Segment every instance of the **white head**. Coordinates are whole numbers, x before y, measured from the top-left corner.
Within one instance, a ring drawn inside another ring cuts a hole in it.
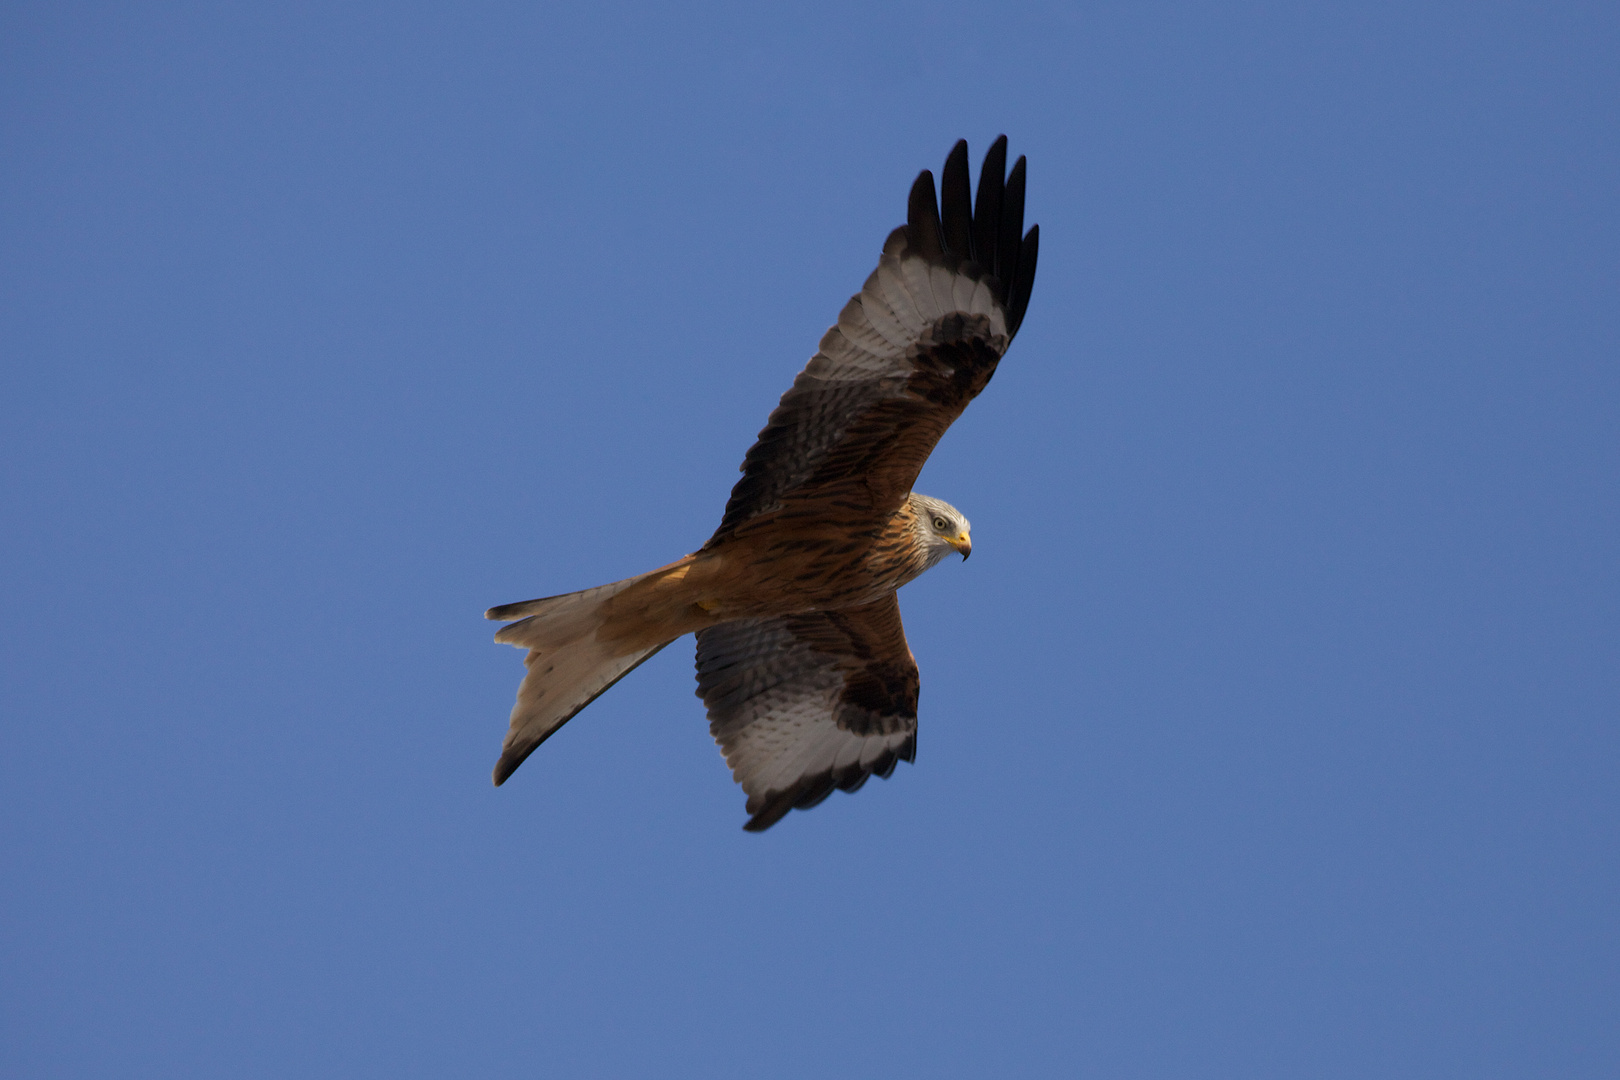
[[[917,519],[917,526],[926,548],[928,566],[932,566],[952,552],[960,553],[964,560],[971,554],[970,523],[964,514],[944,501],[912,492],[909,501]]]

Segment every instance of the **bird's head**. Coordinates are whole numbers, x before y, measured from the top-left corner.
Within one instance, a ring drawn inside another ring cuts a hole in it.
[[[930,566],[954,551],[966,559],[971,553],[970,523],[963,513],[941,500],[914,493],[909,497],[928,550]]]

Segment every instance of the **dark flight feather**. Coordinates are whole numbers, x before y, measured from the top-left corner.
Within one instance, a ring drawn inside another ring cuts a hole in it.
[[[997,274],[997,246],[1000,234],[1000,219],[1005,182],[1007,140],[1004,135],[997,138],[987,154],[981,169],[974,215],[974,231],[976,250],[976,260],[985,271],[993,275]]]
[[[948,157],[941,175],[941,197],[942,227],[946,250],[956,256],[978,262],[973,250],[972,227],[972,211],[967,142],[959,140]]]

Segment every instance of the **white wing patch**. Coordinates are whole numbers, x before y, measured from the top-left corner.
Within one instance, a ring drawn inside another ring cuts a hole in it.
[[[830,383],[906,377],[913,369],[906,356],[922,340],[928,328],[942,318],[957,314],[982,316],[989,320],[988,332],[1000,352],[1007,345],[1006,313],[977,267],[964,263],[954,270],[930,262],[907,251],[904,230],[895,230],[886,244],[878,266],[859,293],[844,306],[837,323],[824,336],[803,374]]]

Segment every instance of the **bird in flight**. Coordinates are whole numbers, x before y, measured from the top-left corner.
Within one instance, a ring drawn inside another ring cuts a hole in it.
[[[814,807],[836,788],[849,792],[915,758],[919,672],[904,635],[895,591],[951,553],[971,554],[970,522],[950,504],[911,491],[920,470],[942,434],[989,381],[1023,319],[1035,273],[1039,226],[1022,233],[1026,163],[1021,156],[1008,175],[1004,135],[988,150],[973,197],[965,141],[958,141],[944,164],[938,202],[933,175],[925,169],[910,189],[906,223],[889,234],[876,269],[842,311],[747,453],[718,529],[700,550],[648,573],[583,591],[491,608],[485,618],[507,622],[494,639],[527,650],[526,669],[493,779],[500,786],[542,742],[625,675],[675,639],[695,632],[697,680],[714,738],[747,797],[747,831],[767,830],[790,810]]]

